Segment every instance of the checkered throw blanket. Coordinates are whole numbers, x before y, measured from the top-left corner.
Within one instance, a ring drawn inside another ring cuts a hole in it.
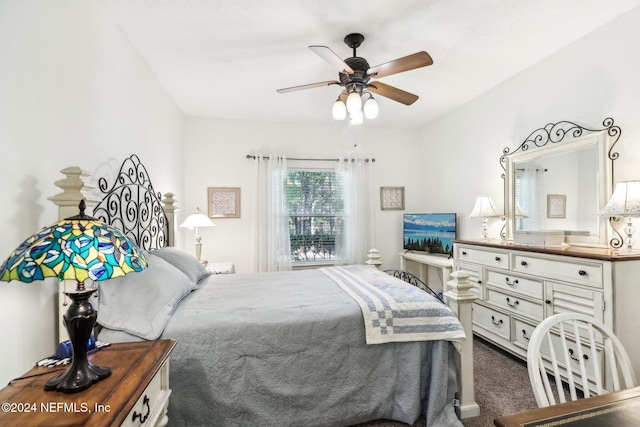
[[[394,342],[440,340],[452,341],[458,349],[465,338],[464,329],[451,309],[433,296],[418,288],[368,265],[347,265],[349,266],[321,268],[322,272],[331,278],[350,296],[360,305],[364,320],[367,344],[376,344]]]

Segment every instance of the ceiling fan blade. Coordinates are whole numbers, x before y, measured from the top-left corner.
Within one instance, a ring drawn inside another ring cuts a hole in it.
[[[279,93],[287,93],[307,89],[331,85],[335,84],[340,85],[341,83],[335,79],[331,81],[327,81],[308,84],[285,88],[279,89],[276,91]]]
[[[405,105],[410,105],[417,101],[419,97],[418,96],[394,87],[377,81],[368,85],[367,89],[369,91],[396,101]]]
[[[310,51],[311,50],[335,68],[338,72],[343,73],[353,74],[354,70],[348,65],[338,56],[329,48],[325,46],[317,46],[309,46]]]
[[[433,60],[427,52],[423,51],[404,57],[370,68],[367,72],[368,75],[375,75],[376,78],[380,78],[386,76],[422,67],[428,66],[433,64]]]

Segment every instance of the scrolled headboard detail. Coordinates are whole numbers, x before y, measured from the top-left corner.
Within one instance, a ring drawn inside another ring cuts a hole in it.
[[[105,195],[92,211],[94,217],[119,229],[143,249],[150,250],[168,245],[168,221],[162,203],[162,195],[154,189],[145,166],[141,163],[139,157],[135,154],[124,160],[117,175],[111,184],[105,176],[98,179],[98,188]]]
[[[141,162],[138,156],[134,154],[123,161],[116,175],[109,178],[103,177],[98,178],[98,191],[86,182],[92,182],[91,175],[77,167],[70,167],[60,171],[67,177],[54,183],[64,192],[49,198],[59,207],[59,220],[77,214],[77,207],[80,200],[86,199],[88,207],[92,207],[92,216],[119,229],[143,249],[150,250],[174,244],[175,210],[173,193],[165,193],[163,199],[161,193],[154,189],[145,166]],[[96,193],[102,194],[95,198]]]

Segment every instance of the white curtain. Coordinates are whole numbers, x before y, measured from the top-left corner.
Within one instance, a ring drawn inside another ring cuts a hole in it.
[[[365,262],[368,251],[375,246],[373,197],[372,193],[371,162],[361,158],[356,159],[340,159],[336,172],[343,174],[344,216],[344,223],[341,231],[336,232],[336,254],[338,259],[347,264],[357,264]]]
[[[252,234],[251,263],[253,272],[262,272],[286,270],[291,270],[291,253],[288,220],[288,211],[284,185],[287,178],[287,166],[286,157],[273,155],[267,157],[256,155],[254,161],[254,199],[252,205],[253,215]]]

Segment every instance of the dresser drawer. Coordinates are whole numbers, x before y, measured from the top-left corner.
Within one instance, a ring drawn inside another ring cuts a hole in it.
[[[514,271],[522,272],[547,278],[570,281],[576,283],[595,287],[602,288],[603,284],[603,268],[602,263],[577,261],[570,257],[552,258],[543,258],[520,254],[514,255]]]
[[[510,320],[508,315],[499,312],[478,304],[473,304],[473,323],[482,328],[492,333],[501,337],[506,340],[510,340]]]
[[[542,302],[532,302],[514,295],[501,292],[491,288],[487,290],[487,302],[497,307],[532,318],[536,320],[542,320],[543,316],[543,307]]]
[[[571,340],[567,340],[567,354],[563,352],[563,345],[559,335],[552,333],[551,338],[554,348],[556,360],[557,359],[562,373],[567,367],[566,361],[568,357],[570,367],[577,376],[576,380],[580,383],[580,364],[578,346],[576,342]],[[588,379],[593,382],[594,374],[593,359],[594,355],[590,346],[580,345],[585,363]],[[550,351],[547,340],[543,340],[540,351],[544,359],[550,360]],[[598,363],[597,364],[601,372],[604,367],[602,350],[596,346],[596,351]]]
[[[535,298],[542,299],[544,287],[541,280],[532,279],[499,271],[487,270],[487,284],[502,288],[508,291],[529,296]]]
[[[515,345],[525,350],[526,351],[528,349],[529,341],[535,329],[536,325],[516,318],[514,321],[514,340]]]
[[[168,401],[171,390],[168,389],[168,361],[163,365],[142,394],[121,426],[128,427],[153,426],[157,423],[158,419],[165,416]]]
[[[456,259],[461,261],[465,261],[504,269],[509,269],[510,264],[508,252],[497,250],[489,250],[465,247],[458,246]]]

